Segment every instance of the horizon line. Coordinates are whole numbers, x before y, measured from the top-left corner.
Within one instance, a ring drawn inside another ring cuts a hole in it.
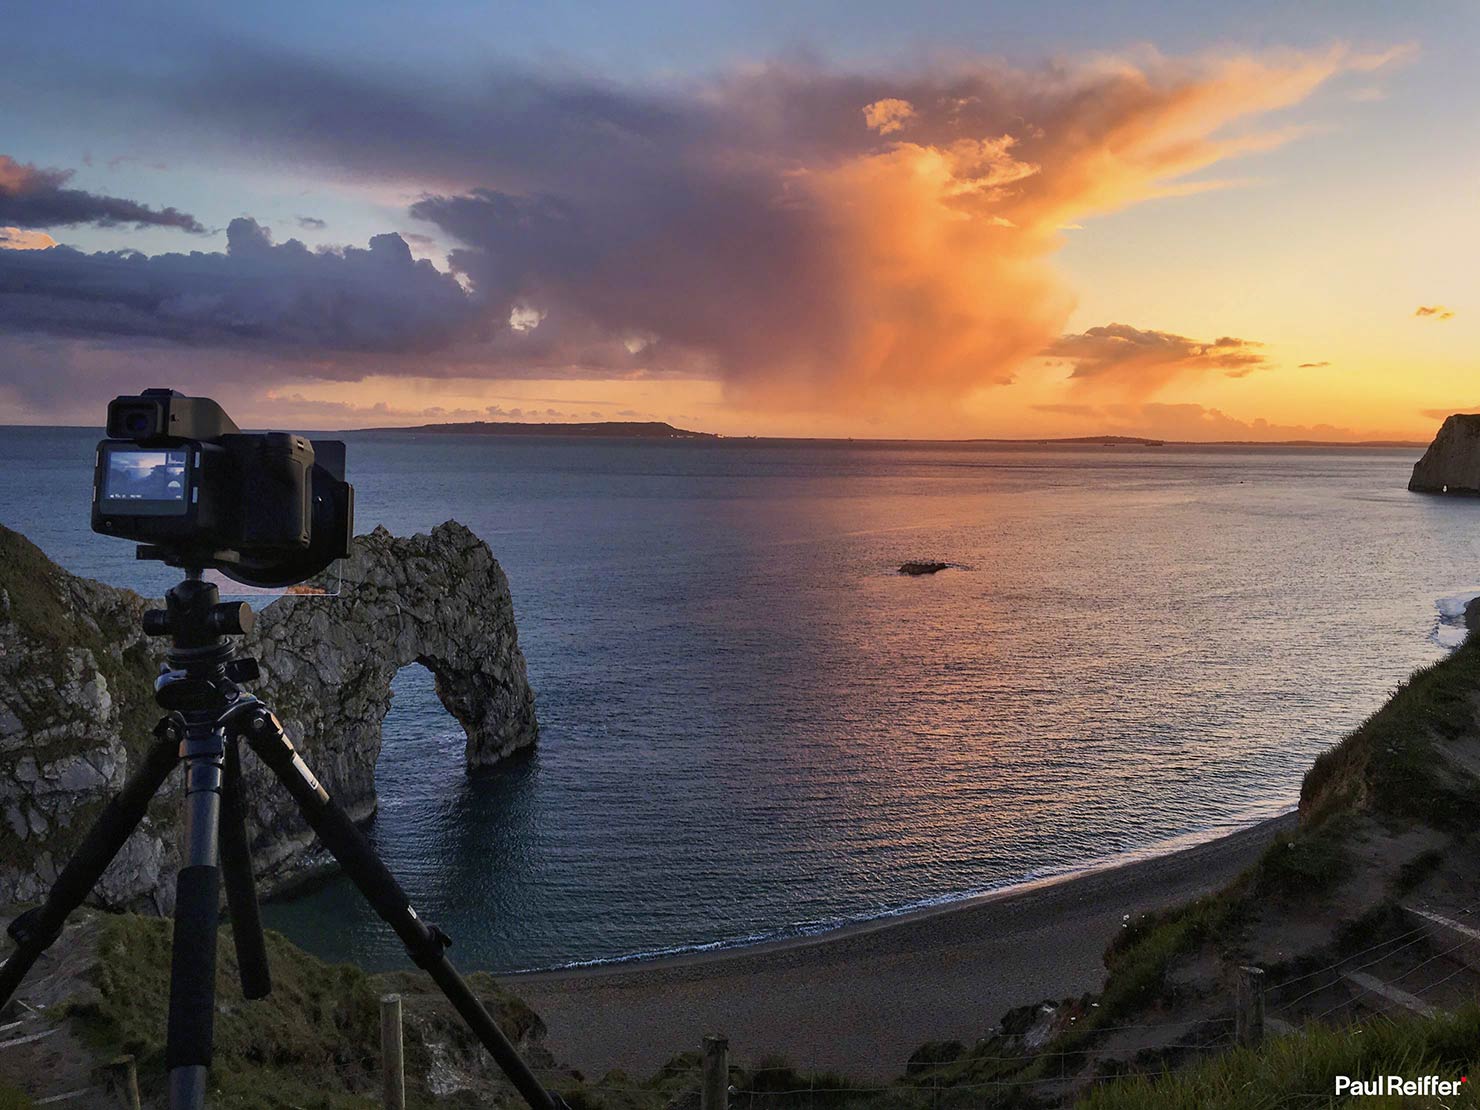
[[[729,441],[797,443],[956,444],[1053,445],[1113,446],[1118,444],[1147,446],[1358,447],[1425,448],[1431,444],[1418,440],[1388,439],[1345,440],[1300,438],[1276,440],[1233,439],[1200,440],[1114,433],[1106,433],[1077,436],[974,436],[948,437],[854,436],[819,436],[716,433],[683,428],[661,420],[533,421],[475,420],[312,430],[354,435],[381,432],[412,432],[478,426],[500,426],[558,429],[576,427],[662,425],[688,436]],[[0,424],[4,428],[41,428],[104,432],[92,425],[29,422]]]

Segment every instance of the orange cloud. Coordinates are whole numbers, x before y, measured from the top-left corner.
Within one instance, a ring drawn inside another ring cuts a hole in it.
[[[1414,317],[1424,317],[1442,321],[1450,320],[1455,315],[1453,311],[1442,305],[1419,306],[1414,313]]]
[[[1472,406],[1459,406],[1448,408],[1432,408],[1420,410],[1422,416],[1435,420],[1443,420],[1452,414],[1480,413],[1480,404]]]
[[[57,245],[57,241],[45,232],[15,227],[0,227],[0,249],[17,250],[43,250]],[[3,167],[0,167],[0,175],[3,175]]]
[[[863,107],[863,113],[867,127],[883,136],[901,130],[906,122],[915,115],[914,107],[908,101],[896,98],[883,98]]]
[[[1132,395],[1149,395],[1177,378],[1202,376],[1212,372],[1238,378],[1268,365],[1261,351],[1262,343],[1233,337],[1221,337],[1208,343],[1166,332],[1138,329],[1122,323],[1088,329],[1085,333],[1062,336],[1043,350],[1045,357],[1071,366],[1071,380],[1076,386],[1106,388]]]

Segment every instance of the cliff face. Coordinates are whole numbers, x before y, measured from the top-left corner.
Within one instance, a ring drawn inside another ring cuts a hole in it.
[[[1480,495],[1480,415],[1455,414],[1447,418],[1433,442],[1414,468],[1408,487],[1410,491],[1455,494]]]
[[[466,731],[469,769],[493,763],[537,739],[534,699],[518,642],[508,581],[485,543],[460,524],[448,521],[428,534],[398,539],[383,529],[355,539],[352,557],[344,562],[340,597],[291,595],[262,609],[254,632],[241,646],[261,661],[263,677],[252,689],[276,711],[315,774],[353,815],[367,818],[376,807],[374,773],[393,675],[406,664],[421,663],[434,673],[438,696]],[[152,684],[167,645],[140,632],[141,613],[152,605],[135,594],[68,574],[17,533],[0,527],[0,905],[39,898],[104,802],[134,767],[160,712],[152,701]],[[180,782],[175,775],[94,895],[100,905],[164,911],[172,902]],[[244,757],[256,872],[268,880],[289,873],[310,848],[311,835],[271,776],[248,752]]]

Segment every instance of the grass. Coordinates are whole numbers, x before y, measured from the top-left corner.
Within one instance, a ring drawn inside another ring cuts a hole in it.
[[[1460,832],[1470,827],[1477,784],[1474,778],[1442,758],[1438,751],[1439,742],[1476,734],[1477,696],[1480,692],[1480,641],[1469,640],[1445,659],[1414,673],[1379,710],[1340,743],[1319,756],[1303,780],[1300,804],[1303,827],[1312,828],[1335,816],[1367,807],[1392,819],[1427,824],[1446,831]]]
[[[1333,818],[1311,830],[1280,834],[1265,851],[1253,872],[1253,889],[1261,895],[1300,898],[1327,893],[1351,872],[1352,863],[1349,845],[1350,819],[1344,814]]]
[[[1456,1080],[1480,1061],[1480,1007],[1471,1007],[1451,1015],[1394,1022],[1380,1019],[1346,1030],[1311,1025],[1296,1035],[1271,1040],[1259,1047],[1234,1049],[1165,1077],[1116,1080],[1092,1091],[1076,1104],[1081,1110],[1272,1110],[1298,1106],[1346,1105],[1334,1096],[1336,1075],[1365,1079],[1388,1075],[1418,1078],[1427,1075]],[[1459,1097],[1436,1099],[1369,1097],[1351,1100],[1352,1105],[1377,1108],[1431,1106],[1480,1107],[1479,1082],[1467,1085]]]
[[[267,999],[248,1003],[241,998],[229,933],[223,929],[218,956],[217,1006],[211,1100],[213,1106],[321,1110],[367,1110],[380,1105],[379,998],[388,991],[402,992],[409,1107],[487,1105],[491,1094],[501,1103],[513,1103],[512,1091],[489,1077],[473,1091],[436,1102],[425,1081],[435,1061],[480,1074],[493,1067],[448,1006],[413,974],[371,976],[353,966],[324,964],[271,931],[267,935],[274,989]],[[93,977],[97,998],[69,1004],[67,1017],[100,1057],[129,1052],[136,1057],[145,1097],[161,1094],[165,1072],[164,1049],[172,929],[169,920],[129,915],[104,915],[99,918],[98,961]],[[509,1036],[517,1041],[543,1031],[538,1019],[521,1001],[499,990],[487,976],[473,976],[474,985]]]
[[[1174,959],[1208,943],[1220,943],[1239,913],[1238,901],[1225,894],[1204,897],[1170,911],[1144,916],[1127,926],[1106,951],[1105,961],[1109,974],[1094,1017],[1085,1023],[1085,1031],[1092,1031],[1096,1025],[1115,1023],[1166,997],[1166,975]]]

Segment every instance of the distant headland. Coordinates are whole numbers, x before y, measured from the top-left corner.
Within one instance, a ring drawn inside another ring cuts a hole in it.
[[[780,445],[841,445],[946,444],[1011,447],[1129,447],[1158,448],[1237,447],[1414,448],[1426,446],[1422,442],[1397,440],[1331,441],[1309,439],[1276,441],[1232,440],[1190,441],[1119,435],[1060,437],[902,439],[883,437],[788,437],[722,434],[679,428],[663,421],[521,422],[517,421],[471,421],[402,426],[384,426],[352,429],[360,433],[407,433],[586,438],[612,438],[717,441],[733,444]]]
[[[712,440],[720,438],[717,434],[678,428],[663,421],[606,421],[575,423],[559,422],[473,421],[468,422],[425,424],[418,426],[375,427],[357,430],[368,432],[414,432],[438,434],[464,434],[518,436],[609,437],[655,439]]]

